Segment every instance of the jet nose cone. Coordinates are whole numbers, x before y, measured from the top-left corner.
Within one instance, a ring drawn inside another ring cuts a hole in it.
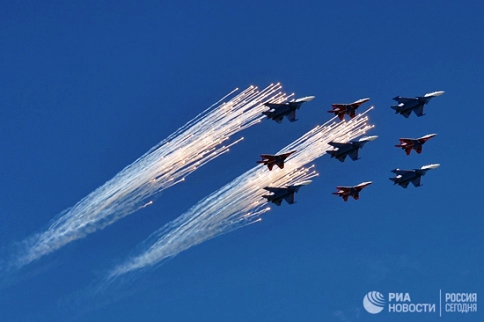
[[[425,170],[426,169],[435,169],[439,167],[441,165],[439,164],[428,164],[430,165],[426,165],[421,168],[421,169]]]
[[[434,92],[433,92],[425,94],[424,98],[425,97],[436,97],[440,96],[446,92],[442,91],[436,91]]]
[[[359,187],[365,187],[372,184],[372,181],[366,181],[368,182],[363,182],[356,186]]]
[[[433,134],[428,134],[422,137],[425,139],[429,139],[434,137],[438,134],[435,133]]]
[[[307,102],[311,101],[316,97],[314,96],[308,96],[298,99],[298,101],[302,101]]]
[[[358,103],[362,104],[370,100],[370,98],[362,98],[364,99],[360,99],[355,102],[355,103],[359,104]]]
[[[378,136],[374,135],[376,136],[367,136],[360,139],[359,141],[363,142],[366,141],[372,141],[378,138]]]
[[[311,180],[305,180],[307,181],[300,182],[294,185],[297,186],[304,186],[308,185],[313,181]]]

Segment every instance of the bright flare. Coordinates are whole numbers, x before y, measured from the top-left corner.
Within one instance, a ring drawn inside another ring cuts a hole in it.
[[[324,155],[329,147],[328,142],[333,140],[344,142],[360,136],[373,127],[365,122],[369,119],[365,115],[370,109],[347,122],[336,122],[334,118],[324,124],[313,129],[291,144],[281,150],[277,154],[283,153],[293,150],[297,151],[288,159],[284,169],[275,169],[278,171],[267,171],[266,167],[256,166],[198,203],[178,218],[167,224],[148,238],[141,246],[139,251],[125,262],[112,270],[108,277],[108,281],[116,278],[121,275],[150,267],[176,255],[184,250],[220,235],[259,221],[262,214],[270,210],[262,196],[265,192],[262,187],[271,186],[285,186],[304,181],[317,176],[312,166],[307,169],[303,166]]]
[[[265,108],[263,104],[268,101],[277,102],[285,101],[290,97],[280,92],[281,88],[279,84],[273,84],[260,91],[252,85],[225,103],[219,103],[233,94],[235,89],[153,148],[110,180],[53,220],[48,229],[29,238],[22,242],[22,250],[13,261],[12,265],[20,267],[56,250],[70,242],[84,237],[113,223],[123,217],[149,205],[148,198],[184,180],[184,178],[200,167],[228,151],[230,147],[240,141],[240,139],[225,146],[219,146],[236,133],[257,123],[263,118],[262,112]]]

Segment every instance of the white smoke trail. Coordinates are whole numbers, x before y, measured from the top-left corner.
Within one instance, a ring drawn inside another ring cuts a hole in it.
[[[242,138],[226,145],[221,145],[234,134],[259,122],[263,119],[262,111],[268,108],[262,104],[268,101],[279,102],[285,101],[290,97],[280,92],[280,83],[271,85],[260,91],[254,86],[249,87],[225,103],[218,104],[238,90],[231,92],[146,153],[111,179],[53,220],[48,229],[29,238],[21,243],[21,251],[12,265],[20,267],[56,250],[70,242],[84,237],[115,222],[119,219],[151,204],[147,199],[155,194],[184,180],[186,176],[205,164],[228,151],[231,146],[239,142]]]
[[[262,196],[267,193],[263,188],[267,186],[286,186],[308,179],[317,175],[312,167],[304,168],[306,164],[324,155],[329,147],[328,142],[335,140],[341,142],[345,142],[361,135],[373,127],[365,122],[369,119],[365,115],[371,108],[348,122],[338,122],[334,118],[324,124],[313,129],[294,142],[277,153],[283,153],[293,150],[297,150],[287,161],[283,170],[277,168],[269,172],[266,167],[258,166],[248,171],[198,203],[178,218],[151,235],[129,259],[113,269],[108,276],[108,281],[127,273],[150,267],[176,255],[189,248],[219,235],[261,220],[261,214],[270,210]]]

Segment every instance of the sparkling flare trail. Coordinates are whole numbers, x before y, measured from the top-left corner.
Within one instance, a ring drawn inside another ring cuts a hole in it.
[[[187,176],[200,167],[228,151],[231,146],[241,141],[243,138],[222,146],[233,135],[261,121],[263,117],[262,111],[268,109],[262,104],[268,101],[283,102],[292,96],[281,93],[281,84],[272,84],[261,91],[252,85],[225,103],[220,103],[238,90],[231,92],[176,131],[100,187],[52,220],[49,227],[44,231],[30,237],[20,243],[21,249],[11,264],[18,268],[58,249],[72,241],[82,238],[113,223],[119,219],[151,204],[149,198],[163,190],[185,180]]]
[[[322,125],[316,127],[291,144],[282,149],[278,154],[296,150],[286,161],[284,169],[275,169],[269,172],[266,166],[257,166],[242,175],[202,200],[178,218],[158,230],[139,246],[137,251],[124,262],[113,269],[106,280],[111,281],[121,275],[151,267],[191,247],[222,234],[226,233],[261,220],[261,215],[269,210],[268,204],[262,197],[266,192],[262,187],[271,186],[280,187],[294,184],[318,176],[312,166],[304,167],[309,163],[325,154],[330,147],[327,142],[333,141],[346,142],[364,134],[374,126],[367,124],[368,118],[366,114],[372,107],[348,122],[339,122],[334,118]]]

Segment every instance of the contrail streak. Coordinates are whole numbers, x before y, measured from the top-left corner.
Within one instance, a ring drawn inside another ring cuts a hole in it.
[[[261,112],[266,109],[263,104],[268,101],[282,102],[291,97],[280,92],[282,86],[278,83],[270,85],[262,91],[252,85],[225,103],[219,103],[232,95],[237,89],[229,93],[216,103],[204,111],[154,147],[111,179],[53,220],[48,229],[30,237],[21,243],[21,250],[11,265],[20,267],[56,250],[70,242],[84,237],[115,222],[119,219],[151,204],[147,199],[159,192],[185,180],[185,177],[200,167],[228,151],[231,146],[239,142],[242,138],[231,143],[223,145],[232,135],[257,123],[264,117]]]
[[[178,218],[167,224],[148,238],[128,260],[114,268],[108,275],[107,281],[111,281],[124,274],[150,267],[176,255],[184,250],[220,235],[261,220],[261,215],[270,209],[262,196],[266,192],[262,187],[271,186],[287,186],[313,177],[318,174],[310,167],[305,169],[305,165],[324,155],[329,147],[328,142],[333,140],[344,142],[362,135],[374,126],[366,124],[369,118],[365,115],[371,108],[348,122],[336,122],[334,118],[322,125],[316,127],[277,153],[297,150],[286,162],[285,168],[268,171],[266,167],[256,166],[220,189],[202,200]]]

